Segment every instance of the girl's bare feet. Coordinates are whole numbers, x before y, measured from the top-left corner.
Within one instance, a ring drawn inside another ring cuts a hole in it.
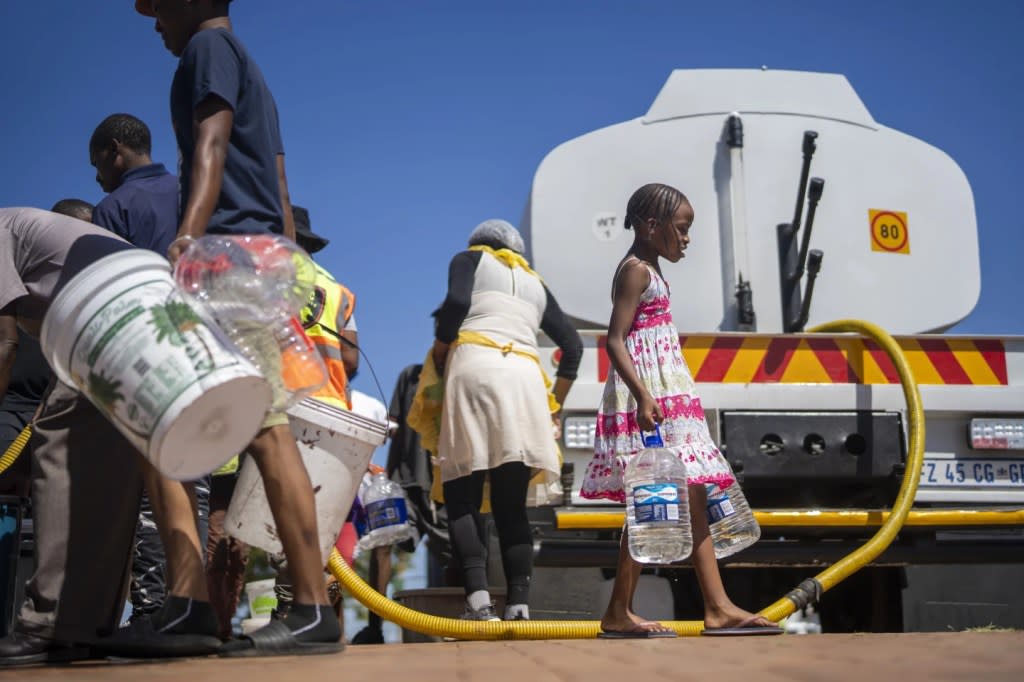
[[[707,609],[705,612],[704,625],[706,629],[745,627],[774,627],[776,623],[758,614],[753,614],[732,604],[722,609]]]
[[[627,609],[623,614],[614,614],[606,612],[600,623],[601,630],[605,632],[673,632],[671,629],[657,622],[644,620]]]

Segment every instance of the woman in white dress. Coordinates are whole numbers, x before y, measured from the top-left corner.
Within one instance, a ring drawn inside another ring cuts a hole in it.
[[[479,225],[470,236],[468,250],[458,253],[450,263],[448,293],[438,313],[433,358],[439,374],[445,376],[445,391],[437,456],[439,461],[453,547],[464,574],[467,599],[465,619],[498,620],[488,591],[485,544],[481,538],[479,513],[485,478],[489,476],[491,507],[499,537],[508,588],[505,620],[529,619],[528,600],[533,544],[525,507],[529,480],[540,471],[553,480],[561,474],[555,436],[559,428],[558,411],[576,375],[582,353],[582,341],[544,283],[523,257],[523,241],[518,231],[506,221],[490,220]],[[563,352],[551,391],[538,354],[536,336],[543,330]]]

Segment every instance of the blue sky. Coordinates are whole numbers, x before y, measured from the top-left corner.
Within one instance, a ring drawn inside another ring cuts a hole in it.
[[[356,292],[361,340],[388,397],[400,368],[423,358],[432,332],[429,314],[444,295],[447,262],[479,221],[496,216],[519,222],[535,168],[553,146],[589,131],[642,115],[673,68],[768,68],[834,72],[845,74],[877,121],[938,146],[959,163],[973,186],[980,232],[982,295],[975,310],[954,333],[1024,334],[1018,282],[1024,251],[1024,226],[1018,205],[1024,160],[1023,110],[1024,54],[1019,37],[1024,25],[1024,3],[994,0],[979,2],[780,2],[736,0],[732,2],[526,0],[454,2],[307,0],[289,3],[240,0],[234,4],[235,27],[266,75],[280,109],[292,198],[310,209],[315,229],[333,240],[318,259]],[[95,125],[110,112],[127,111],[145,120],[154,132],[154,158],[173,167],[177,158],[169,121],[168,92],[176,60],[164,49],[151,21],[134,14],[132,0],[50,0],[0,3],[0,89],[2,93],[0,204],[48,207],[60,197],[102,198],[88,162],[87,141]],[[354,385],[367,393],[376,392],[365,368]]]

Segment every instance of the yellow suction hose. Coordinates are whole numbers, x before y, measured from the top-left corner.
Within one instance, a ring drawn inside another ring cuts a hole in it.
[[[909,426],[909,448],[903,479],[890,515],[874,536],[863,545],[814,577],[802,582],[788,594],[761,612],[768,619],[778,621],[790,615],[797,609],[817,601],[822,594],[878,557],[890,544],[903,525],[914,501],[922,468],[925,443],[925,423],[922,402],[916,381],[900,347],[890,335],[875,325],[861,320],[838,320],[818,326],[808,331],[814,333],[837,332],[854,332],[872,338],[886,353],[892,361],[899,376],[907,406]]]
[[[30,425],[26,425],[0,458],[0,474],[4,473],[17,459],[30,439],[32,430]]]
[[[909,432],[909,449],[903,480],[893,508],[886,521],[867,543],[816,576],[804,581],[787,595],[760,612],[767,618],[777,622],[804,606],[819,599],[821,594],[851,575],[881,554],[890,544],[905,521],[916,494],[924,453],[924,413],[918,388],[902,350],[890,335],[875,325],[860,320],[839,320],[812,328],[811,333],[838,332],[859,333],[873,339],[890,357],[899,375],[908,409]],[[599,621],[467,621],[424,614],[395,603],[372,588],[345,562],[336,550],[332,550],[328,565],[332,574],[359,602],[378,615],[407,629],[429,635],[451,637],[462,640],[537,639],[571,639],[594,638],[600,631]],[[669,621],[664,624],[683,636],[696,636],[703,628],[702,621]]]

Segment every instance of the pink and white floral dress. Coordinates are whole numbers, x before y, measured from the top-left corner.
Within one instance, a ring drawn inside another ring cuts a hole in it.
[[[665,446],[678,455],[686,466],[689,484],[716,483],[725,488],[735,481],[731,469],[711,438],[700,399],[696,393],[694,381],[682,355],[678,332],[672,320],[668,284],[649,264],[650,282],[642,296],[625,342],[626,347],[640,380],[660,406],[664,416],[660,429]],[[597,419],[595,453],[587,468],[581,491],[583,498],[625,501],[623,474],[628,461],[644,448],[642,435],[636,421],[637,403],[626,384],[612,367],[607,379]]]

